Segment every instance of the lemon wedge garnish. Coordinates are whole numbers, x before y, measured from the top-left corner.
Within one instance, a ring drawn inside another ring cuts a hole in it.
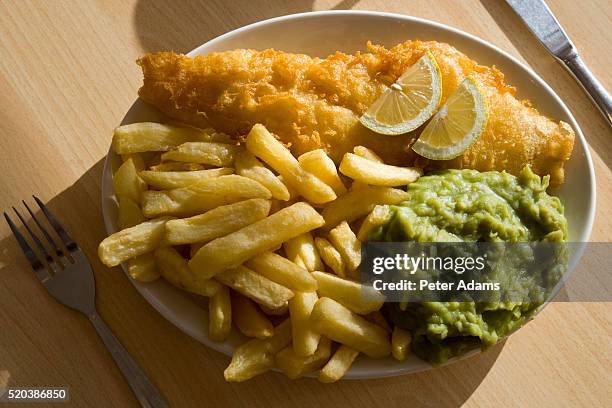
[[[442,93],[442,80],[439,68],[432,54],[427,53],[403,73],[397,81],[388,88],[384,92],[369,108],[360,118],[361,123],[366,127],[377,133],[388,135],[398,135],[412,131],[427,121],[435,112],[440,102]]]
[[[434,160],[447,160],[460,156],[479,137],[486,127],[488,113],[486,97],[473,79],[467,77],[458,88],[448,99],[423,130],[419,138],[412,147],[415,152],[424,157]]]

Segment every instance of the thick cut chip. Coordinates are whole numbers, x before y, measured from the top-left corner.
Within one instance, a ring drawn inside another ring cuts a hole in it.
[[[403,190],[377,186],[365,186],[352,190],[338,199],[326,206],[322,213],[325,220],[325,228],[331,229],[343,221],[351,222],[371,212],[376,205],[383,204],[398,204],[408,198],[408,193]]]
[[[324,263],[332,269],[336,275],[343,277],[347,276],[346,275],[346,265],[339,251],[325,238],[317,237],[315,240],[315,245]]]
[[[300,193],[290,184],[284,179],[282,175],[279,175],[278,178],[286,187],[289,193],[289,198],[288,202],[280,203],[285,207],[292,204],[296,202],[300,196]]]
[[[165,279],[173,285],[181,289],[200,295],[208,297],[212,296],[218,292],[222,286],[217,281],[210,279],[206,279],[190,270],[186,261],[173,247],[160,247],[155,252],[155,259],[162,275]]]
[[[188,218],[171,220],[166,225],[166,242],[172,245],[186,244],[190,243],[205,242],[229,234],[266,217],[270,209],[270,200],[256,198],[222,206],[213,209],[203,214]]]
[[[281,204],[281,201],[273,198],[270,201],[271,205],[270,214],[272,214],[276,212],[282,208]]]
[[[289,310],[292,324],[293,342],[293,350],[297,356],[310,356],[316,352],[320,339],[320,334],[312,330],[309,321],[310,315],[314,306],[318,299],[317,292],[295,292],[295,296],[289,301]]]
[[[264,305],[259,305],[261,309],[266,315],[273,316],[284,316],[288,314],[289,310],[288,306],[288,302],[286,302],[280,307],[274,308],[270,308]]]
[[[288,319],[274,328],[274,335],[265,339],[253,339],[241,345],[234,350],[231,362],[224,372],[225,381],[236,382],[241,382],[268,371],[274,366],[274,357],[279,351],[291,343],[291,324],[289,319]]]
[[[210,297],[209,306],[209,338],[214,341],[224,341],[229,336],[232,325],[232,310],[229,289],[222,285],[219,290],[215,294]]]
[[[240,332],[249,337],[254,337],[262,339],[272,336],[274,328],[272,324],[265,314],[258,308],[256,304],[249,299],[241,295],[234,291],[231,294],[232,316],[233,321]]]
[[[281,285],[276,283],[246,267],[242,266],[237,267],[216,275],[217,280],[258,303],[267,307],[274,309],[284,306],[287,301],[293,297],[294,293],[289,289]]]
[[[284,180],[291,185],[305,198],[309,201],[316,204],[323,204],[334,200],[337,197],[332,188],[312,174],[303,169],[297,160],[285,146],[270,134],[263,125],[255,124],[247,136],[246,143],[247,149],[266,163],[278,173],[283,176]]]
[[[295,257],[294,263],[299,266],[307,270],[305,263],[299,255]]]
[[[113,150],[118,154],[127,154],[152,151],[165,151],[189,141],[196,141],[206,139],[206,132],[200,129],[189,127],[180,127],[151,122],[141,122],[117,127],[114,131],[112,145]]]
[[[289,379],[296,379],[301,377],[304,375],[315,371],[322,367],[329,359],[331,354],[331,342],[328,338],[322,337],[319,343],[318,347],[314,353],[308,356],[301,356],[295,353],[294,349],[289,346],[280,351],[275,357],[275,364]]]
[[[372,211],[365,219],[362,224],[358,232],[357,237],[361,242],[366,242],[371,234],[379,227],[384,224],[390,219],[391,215],[390,208],[386,205],[376,205]]]
[[[353,150],[354,153],[359,156],[372,161],[379,163],[384,163],[384,162],[381,157],[377,155],[374,151],[366,147],[362,146],[355,146]]]
[[[283,243],[283,248],[288,258],[294,262],[300,264],[309,271],[322,270],[324,267],[321,260],[314,243],[314,239],[311,232],[304,233]]]
[[[345,220],[336,227],[330,231],[329,236],[330,241],[341,255],[345,262],[349,272],[355,271],[359,266],[361,262],[361,244]]]
[[[179,146],[175,149],[162,154],[162,161],[169,160],[204,164],[222,167],[230,166],[233,164],[237,150],[237,146],[229,144],[210,142],[187,142]]]
[[[142,179],[148,184],[157,189],[163,190],[167,190],[184,187],[197,183],[205,179],[213,178],[233,174],[233,168],[219,168],[215,169],[188,171],[141,171],[139,174]]]
[[[151,282],[157,280],[161,275],[155,260],[153,253],[147,253],[128,260],[127,262],[129,275],[133,279],[140,282]]]
[[[323,149],[317,149],[305,153],[298,157],[298,161],[305,170],[313,174],[332,188],[336,194],[339,196],[346,193],[347,189],[340,178],[335,164],[331,158],[327,155]]]
[[[138,204],[130,198],[126,197],[118,197],[118,218],[117,222],[119,229],[123,229],[132,227],[147,220],[142,213],[142,211]]]
[[[269,189],[275,199],[286,201],[290,200],[290,194],[284,183],[270,170],[266,167],[249,151],[240,151],[236,156],[235,163],[236,173],[242,176],[250,178],[260,183]]]
[[[367,320],[377,325],[382,328],[389,333],[393,332],[392,331],[391,326],[390,328],[389,324],[383,315],[380,311],[374,311],[364,316]]]
[[[319,381],[326,383],[330,383],[335,382],[342,378],[350,368],[352,364],[357,357],[359,352],[345,345],[341,345],[330,359],[321,370],[318,377]]]
[[[340,171],[345,175],[357,181],[371,185],[384,186],[392,187],[406,185],[415,181],[422,175],[422,169],[409,167],[399,167],[376,162],[351,153],[346,153],[340,165]]]
[[[145,157],[142,155],[148,154],[152,154],[155,152],[147,152],[145,153],[135,153],[123,155],[121,155],[122,162],[126,162],[127,160],[132,159],[133,162],[135,167],[138,172],[144,170],[146,166],[145,163]]]
[[[318,286],[316,281],[307,270],[301,267],[280,255],[268,251],[258,255],[246,262],[246,266],[273,281],[293,290],[302,291],[312,291],[316,290]]]
[[[216,239],[203,246],[190,261],[190,265],[193,269],[202,273],[207,277],[211,277],[225,270],[239,265],[258,254],[267,251],[274,250],[284,242],[296,236],[320,227],[324,222],[323,218],[309,205],[303,202],[299,202],[228,235]]]
[[[139,177],[138,172],[134,163],[133,159],[130,158],[122,164],[113,176],[113,185],[115,193],[119,198],[128,198],[136,203],[140,203],[143,192],[145,191],[147,187],[145,182]]]
[[[396,326],[393,330],[391,343],[392,349],[392,353],[393,357],[399,361],[404,361],[406,358],[409,351],[411,340],[412,339],[411,334],[409,331],[402,329]]]
[[[189,258],[190,260],[205,243],[201,242],[197,242],[199,243],[194,243],[190,245],[189,252]]]
[[[380,358],[389,355],[391,351],[391,347],[388,335],[385,330],[354,313],[339,303],[329,298],[322,297],[316,303],[311,314],[310,320],[314,329],[324,336],[361,352],[373,358]]]
[[[320,296],[333,299],[357,314],[367,314],[380,309],[385,301],[385,296],[371,286],[341,278],[329,273],[315,271],[312,274],[318,282],[319,286],[318,292]]]
[[[205,128],[201,128],[196,126],[190,125],[180,121],[169,119],[166,124],[183,128],[190,128],[196,131],[202,131],[201,135],[199,135],[197,139],[191,140],[194,141],[210,142],[227,143],[233,143],[236,141],[229,135],[224,133],[218,132],[213,128],[209,127]]]
[[[213,208],[252,198],[262,198],[267,199],[271,198],[270,192],[259,183],[248,178],[237,175],[228,175],[215,178],[206,179],[190,186],[166,191],[157,191],[149,190],[144,193],[142,205],[143,213],[148,217],[154,217],[160,215],[170,215],[185,216],[194,215]]]
[[[165,231],[165,223],[171,218],[167,217],[160,217],[117,232],[107,237],[99,244],[98,251],[98,255],[101,261],[107,266],[112,267],[135,257],[152,251],[159,246],[163,238]]]
[[[369,185],[360,181],[353,181],[350,187],[350,191],[353,191]]]
[[[150,166],[149,169],[150,171],[163,172],[167,172],[174,171],[178,172],[189,171],[197,171],[207,169],[207,166],[197,163],[193,163],[174,161],[166,161],[155,165]]]

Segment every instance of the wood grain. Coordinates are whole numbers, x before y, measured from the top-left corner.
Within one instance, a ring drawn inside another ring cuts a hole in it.
[[[206,348],[185,335],[160,316],[141,298],[119,269],[107,270],[95,258],[97,243],[105,236],[100,209],[100,178],[112,131],[134,100],[142,77],[133,60],[145,52],[168,49],[184,52],[231,29],[269,17],[312,10],[353,8],[398,12],[442,22],[477,35],[527,62],[558,92],[576,116],[592,148],[598,185],[598,207],[592,241],[609,241],[612,236],[612,135],[592,104],[566,72],[545,51],[502,1],[456,1],[310,0],[166,1],[162,0],[52,1],[0,1],[0,209],[8,208],[35,193],[50,205],[94,262],[101,315],[174,406],[352,406],[357,407],[388,406],[606,406],[612,398],[612,380],[610,376],[612,322],[607,303],[552,303],[537,319],[507,341],[484,354],[441,369],[403,377],[366,381],[347,381],[327,386],[309,379],[292,382],[273,372],[243,384],[226,384],[221,373],[229,358]],[[35,279],[3,222],[0,231],[0,370],[9,370],[11,386],[69,386],[72,406],[134,406],[138,405],[104,347],[85,318],[54,302]],[[612,57],[608,39],[612,18],[608,0],[549,0],[550,5],[595,74],[608,89],[612,89]]]

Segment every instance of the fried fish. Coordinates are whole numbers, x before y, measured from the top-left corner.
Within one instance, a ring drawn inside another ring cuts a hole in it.
[[[570,158],[573,147],[575,133],[567,123],[554,121],[541,114],[526,101],[517,100],[515,88],[505,83],[503,74],[494,67],[482,66],[448,44],[430,41],[408,41],[389,49],[368,43],[366,51],[349,55],[338,52],[324,59],[270,49],[262,51],[240,49],[191,58],[171,52],[148,54],[137,62],[143,69],[144,80],[139,92],[140,97],[173,118],[194,126],[209,126],[236,137],[246,134],[255,123],[262,123],[297,155],[321,147],[337,162],[356,145],[362,145],[372,149],[388,163],[398,165],[416,165],[428,169],[451,168],[470,168],[482,171],[504,170],[516,175],[527,164],[539,175],[550,175],[552,185],[562,184],[564,177],[563,163]],[[387,136],[374,133],[361,125],[358,119],[391,83],[428,51],[434,55],[442,72],[443,90],[442,103],[456,89],[465,77],[471,76],[488,97],[489,117],[485,131],[474,144],[459,157],[446,161],[430,161],[419,156],[409,148],[419,135],[420,129],[402,136]]]

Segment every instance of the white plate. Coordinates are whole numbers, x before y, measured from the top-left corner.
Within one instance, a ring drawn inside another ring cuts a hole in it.
[[[506,76],[508,82],[518,88],[520,98],[530,99],[542,114],[570,123],[576,133],[576,141],[572,156],[566,167],[566,182],[558,193],[564,205],[569,223],[570,239],[575,242],[587,241],[590,235],[594,217],[595,201],[595,179],[591,158],[583,134],[567,107],[546,83],[530,69],[503,51],[465,32],[437,23],[404,15],[363,11],[327,11],[291,15],[258,22],[230,32],[214,39],[190,52],[190,56],[238,48],[264,49],[269,48],[324,57],[338,50],[351,54],[358,50],[364,50],[367,41],[391,46],[409,39],[435,40],[449,43],[483,65],[496,65]],[[206,345],[229,356],[234,346],[245,339],[235,332],[226,343],[212,342],[207,335],[207,314],[180,291],[161,280],[153,283],[141,283],[131,280],[135,287],[155,309],[184,332]],[[402,364],[389,358],[379,360],[359,358],[345,378],[368,378],[390,376],[430,369],[430,365],[413,356]],[[112,164],[120,159],[111,150],[106,161],[102,183],[102,205],[105,224],[109,234],[117,231],[116,222],[117,207],[112,187]],[[159,114],[138,99],[125,116],[122,124],[156,119]],[[571,265],[575,265],[580,254],[575,252]]]

